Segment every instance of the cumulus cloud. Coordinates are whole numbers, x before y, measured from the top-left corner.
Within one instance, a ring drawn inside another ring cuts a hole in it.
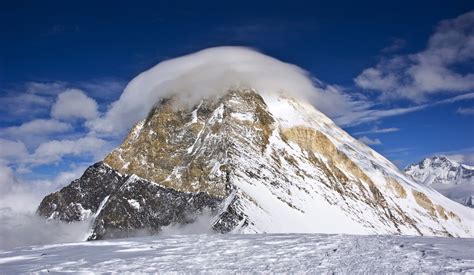
[[[379,140],[381,139],[372,139],[366,136],[364,136],[357,139],[361,142],[362,142],[367,145],[379,145],[383,143]]]
[[[94,156],[94,159],[98,159],[104,156],[105,152],[110,149],[107,141],[106,140],[91,136],[87,136],[73,140],[53,140],[40,144],[32,155],[31,163],[38,164],[43,164],[57,162],[67,155],[73,155],[77,156],[90,155]]]
[[[20,141],[14,141],[0,138],[0,160],[7,161],[17,161],[25,158],[28,154],[28,152],[26,146]]]
[[[98,107],[97,102],[93,99],[87,96],[83,91],[76,89],[69,89],[59,94],[54,104],[51,109],[51,115],[53,118],[66,120],[71,119],[85,119],[87,120],[96,118],[98,115]]]
[[[399,55],[388,59],[384,59],[375,66],[364,70],[360,75],[355,78],[355,83],[361,88],[382,92],[382,98],[404,98],[419,102],[425,101],[433,94],[444,92],[458,93],[471,91],[474,87],[474,74],[472,65],[474,58],[474,11],[462,15],[456,18],[442,21],[438,26],[428,42],[426,49],[418,53],[407,55]],[[466,66],[466,70],[456,70],[455,67]]]
[[[15,140],[23,142],[26,146],[30,150],[34,148],[40,144],[48,140],[53,136],[73,134],[74,127],[70,124],[53,119],[34,119],[30,121],[25,122],[18,126],[13,126],[0,129],[0,137],[5,138],[11,140]]]
[[[52,119],[34,119],[36,120],[29,121],[24,123],[19,126],[14,126],[5,128],[0,130],[0,134],[5,135],[12,137],[20,137],[34,135],[47,135],[55,133],[60,133],[68,131],[72,129],[72,125]]]

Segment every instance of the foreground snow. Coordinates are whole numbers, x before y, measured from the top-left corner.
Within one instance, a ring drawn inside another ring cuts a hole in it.
[[[415,237],[399,236],[364,236],[342,235],[306,234],[256,234],[252,235],[181,235],[161,237],[148,237],[114,240],[38,246],[17,249],[10,251],[0,251],[0,273],[47,272],[124,272],[128,271],[155,272],[173,271],[178,272],[223,272],[227,271],[248,272],[287,272],[291,271],[314,272],[325,271],[348,272],[356,271],[365,272],[474,272],[474,239],[466,238]]]

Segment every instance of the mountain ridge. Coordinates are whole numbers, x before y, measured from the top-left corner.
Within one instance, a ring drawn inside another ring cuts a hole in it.
[[[473,230],[468,223],[474,219],[471,211],[448,200],[432,189],[418,185],[398,170],[396,166],[368,147],[353,138],[309,104],[278,94],[260,94],[250,89],[231,90],[222,97],[203,100],[192,108],[180,108],[173,105],[173,99],[163,100],[153,108],[146,119],[137,123],[122,144],[104,159],[104,164],[120,175],[138,175],[137,184],[149,186],[141,191],[147,193],[154,182],[163,187],[178,192],[180,197],[187,193],[204,193],[215,203],[206,202],[193,210],[193,215],[202,212],[204,208],[212,208],[214,216],[208,227],[219,232],[261,233],[304,232],[373,234],[395,234],[472,236]],[[177,214],[182,211],[178,208],[161,210],[175,213],[176,219],[157,224],[150,223],[150,217],[160,216],[160,209],[153,209],[148,216],[144,216],[138,229],[150,226],[159,233],[160,227],[176,223],[188,223],[193,221]],[[111,232],[121,228],[119,222],[111,220],[107,229]],[[123,211],[118,207],[108,209],[118,218]],[[39,209],[52,209],[47,202],[43,201]],[[38,210],[40,215],[50,217],[52,212]],[[141,194],[132,193],[128,199],[136,200]],[[98,222],[94,222],[95,226],[93,230],[98,231]]]
[[[460,163],[443,156],[435,156],[426,158],[419,162],[408,166],[404,170],[404,172],[416,181],[421,184],[433,187],[435,189],[444,195],[460,203],[470,207],[474,207],[473,201],[474,195],[474,167]]]

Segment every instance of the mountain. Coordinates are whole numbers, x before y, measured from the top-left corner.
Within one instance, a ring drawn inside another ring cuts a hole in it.
[[[307,102],[288,97],[282,94],[263,94],[251,89],[228,90],[223,96],[205,98],[196,106],[184,107],[175,96],[157,103],[144,120],[137,122],[121,145],[110,153],[104,160],[88,168],[82,177],[60,190],[45,197],[37,211],[42,216],[68,222],[91,219],[92,227],[89,239],[104,239],[131,235],[140,232],[155,233],[167,226],[190,224],[204,216],[208,228],[220,233],[304,233],[401,234],[451,236],[474,236],[474,211],[452,201],[431,188],[420,185],[401,172],[389,161],[345,132]]]
[[[458,163],[443,156],[434,156],[424,159],[418,163],[410,165],[405,168],[405,173],[417,181],[425,185],[430,186],[446,196],[460,203],[473,207],[474,193],[474,167]]]

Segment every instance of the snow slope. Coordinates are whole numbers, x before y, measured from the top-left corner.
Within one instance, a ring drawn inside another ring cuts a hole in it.
[[[470,237],[474,235],[474,210],[456,203],[429,187],[418,184],[381,155],[352,137],[336,125],[327,117],[305,101],[288,97],[284,94],[261,94],[251,89],[228,90],[224,96],[208,98],[190,108],[179,108],[172,99],[162,100],[143,121],[138,122],[123,143],[104,159],[106,174],[132,175],[134,189],[125,193],[119,190],[129,190],[127,186],[110,184],[112,192],[93,195],[84,192],[85,188],[95,191],[105,185],[94,178],[109,178],[98,175],[76,182],[68,194],[65,189],[50,195],[41,203],[42,216],[49,217],[56,210],[59,217],[67,217],[69,205],[86,205],[81,198],[92,197],[90,205],[93,213],[106,196],[117,197],[116,201],[109,199],[102,208],[101,218],[94,222],[94,231],[113,232],[139,230],[159,232],[161,227],[173,223],[190,223],[189,218],[170,219],[162,217],[181,217],[188,209],[170,205],[163,196],[154,195],[157,189],[183,198],[191,194],[202,194],[210,198],[199,203],[199,212],[206,207],[206,201],[219,201],[219,207],[207,206],[216,211],[209,224],[216,232],[261,233],[336,233],[359,234],[391,234]],[[138,209],[133,207],[135,201],[142,206]],[[158,219],[159,223],[151,222]]]
[[[425,273],[474,272],[474,255],[472,251],[474,239],[427,237],[385,236],[329,235],[319,234],[276,234],[228,235],[218,235],[181,235],[124,239],[27,247],[8,251],[0,251],[0,274],[12,274],[38,272],[85,272],[104,273],[115,272],[119,273],[128,272],[228,273],[243,272],[248,273],[263,272],[280,273],[297,272],[314,273],[327,272],[350,273],[354,272],[371,273]]]

